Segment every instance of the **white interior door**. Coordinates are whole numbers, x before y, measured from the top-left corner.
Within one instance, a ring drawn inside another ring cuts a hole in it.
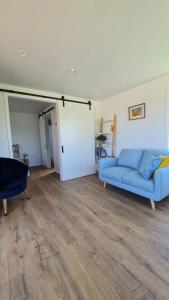
[[[49,160],[48,149],[47,141],[46,130],[45,117],[43,116],[39,118],[39,123],[40,135],[41,147],[42,161],[42,165],[48,168],[50,168],[50,164]]]
[[[94,165],[95,161],[95,142],[94,135],[95,137],[94,122],[94,114],[93,110],[89,110],[89,106],[85,105],[70,103],[66,102],[64,108],[62,104],[63,103],[59,103],[59,122],[60,144],[60,150],[59,148],[60,156],[60,177],[62,181],[68,180],[88,175],[95,173],[95,169]]]

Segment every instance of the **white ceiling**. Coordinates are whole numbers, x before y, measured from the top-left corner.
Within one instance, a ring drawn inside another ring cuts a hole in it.
[[[11,112],[24,113],[28,113],[37,114],[41,112],[47,108],[49,107],[50,103],[43,102],[39,101],[35,101],[28,99],[23,98],[18,98],[10,97],[9,100],[9,111]]]
[[[19,0],[14,1],[7,0],[1,1],[0,18],[0,82],[42,89],[86,98],[103,99],[116,93],[169,72],[169,0],[52,0],[31,0],[27,1]],[[24,50],[28,53],[26,57],[20,57],[20,50]],[[77,69],[78,73],[73,74],[69,72],[70,67]]]

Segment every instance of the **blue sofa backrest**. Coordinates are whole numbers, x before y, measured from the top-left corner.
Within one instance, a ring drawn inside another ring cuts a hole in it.
[[[143,153],[143,149],[125,149],[121,150],[118,160],[117,165],[120,166],[128,167],[134,169],[138,169]]]
[[[147,161],[151,159],[153,155],[155,157],[162,155],[164,155],[169,156],[169,151],[162,149],[145,149],[143,152],[142,158],[140,164],[139,168]]]
[[[124,149],[122,150],[121,150],[117,163],[118,166],[122,166],[134,169],[139,169],[142,164],[143,164],[154,156],[165,155],[169,156],[169,151],[168,151],[164,149]]]

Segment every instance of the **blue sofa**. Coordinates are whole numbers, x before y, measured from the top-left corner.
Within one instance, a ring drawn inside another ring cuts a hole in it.
[[[169,152],[164,150],[154,150],[146,149],[148,150],[138,149],[123,149],[118,158],[104,158],[99,161],[99,176],[100,180],[104,182],[104,188],[107,183],[112,185],[129,191],[147,198],[149,199],[151,203],[152,209],[155,209],[155,202],[160,201],[169,195],[169,167],[158,169],[155,171],[155,175],[150,179],[146,180],[139,172],[139,168],[147,161],[154,156],[165,155],[169,156]]]

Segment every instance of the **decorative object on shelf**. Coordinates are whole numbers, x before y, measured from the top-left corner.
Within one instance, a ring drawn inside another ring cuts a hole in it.
[[[114,130],[114,125],[115,124],[111,125],[110,129],[112,133]]]
[[[99,145],[102,146],[102,145],[107,139],[108,138],[104,135],[102,134],[100,134],[96,137],[96,141],[98,141]]]
[[[107,139],[107,137],[105,135],[101,134],[99,134],[96,138],[97,143],[98,141],[98,146],[96,146],[96,158],[98,159],[102,158],[107,157],[107,152],[104,148],[103,146],[104,146]]]
[[[107,157],[107,153],[106,149],[105,149],[102,147],[96,147],[96,158],[99,159]]]
[[[135,120],[145,118],[145,103],[140,103],[142,104],[135,105],[128,108],[129,121],[130,120]]]

